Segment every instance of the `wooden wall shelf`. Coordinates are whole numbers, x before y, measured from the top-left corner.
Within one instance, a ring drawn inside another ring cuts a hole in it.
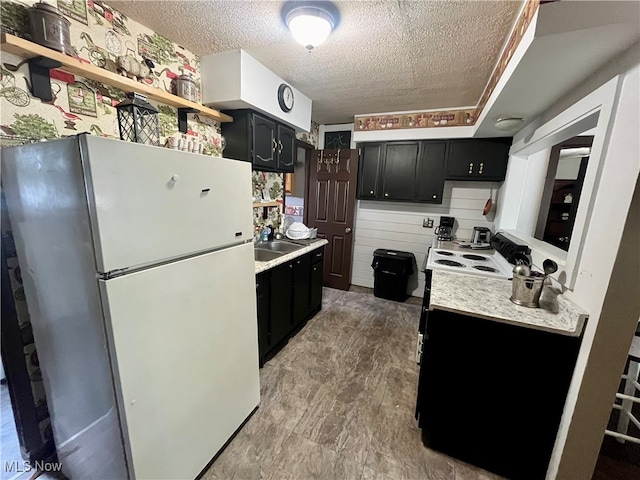
[[[262,215],[265,220],[268,218],[268,208],[271,207],[277,207],[281,204],[280,203],[275,201],[270,201],[272,202],[254,202],[253,204],[253,208],[263,208],[263,215]]]
[[[141,82],[136,81],[88,63],[84,63],[78,59],[13,35],[3,33],[1,39],[1,51],[11,53],[26,59],[36,59],[43,57],[61,65],[50,68],[55,68],[121,89],[126,92],[136,92],[146,95],[149,99],[187,111],[192,111],[221,122],[232,122],[233,118],[216,110],[207,107],[187,100]]]
[[[271,201],[273,202],[257,202],[253,203],[253,208],[272,207],[276,207],[280,205],[280,203],[275,201]]]

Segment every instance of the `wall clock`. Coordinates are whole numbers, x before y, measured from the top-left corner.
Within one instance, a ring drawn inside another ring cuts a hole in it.
[[[278,102],[281,109],[285,112],[291,111],[294,105],[294,96],[292,88],[284,83],[279,86],[278,93]]]

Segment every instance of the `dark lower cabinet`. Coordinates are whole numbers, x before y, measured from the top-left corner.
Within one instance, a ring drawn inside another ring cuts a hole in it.
[[[291,261],[256,275],[257,316],[260,366],[273,357],[304,324],[319,311],[321,307],[323,282],[322,269],[324,253],[324,247],[320,247]]]
[[[432,448],[510,479],[544,480],[580,345],[580,338],[566,336],[437,310],[429,311],[423,345],[416,413],[425,445]]]
[[[258,330],[259,358],[263,358],[265,353],[269,351],[271,345],[270,338],[270,327],[269,323],[270,313],[270,285],[269,272],[262,272],[256,276],[256,294],[257,306]]]
[[[293,261],[293,302],[292,327],[296,328],[304,322],[310,311],[310,280],[311,256],[306,254]]]
[[[284,339],[291,330],[292,321],[293,281],[293,264],[289,262],[271,269],[270,276],[270,336],[272,345],[274,346]]]
[[[310,311],[313,313],[320,311],[321,307],[322,299],[323,275],[323,265],[324,249],[320,249],[319,252],[312,253],[311,275],[310,284],[311,282],[310,293]]]

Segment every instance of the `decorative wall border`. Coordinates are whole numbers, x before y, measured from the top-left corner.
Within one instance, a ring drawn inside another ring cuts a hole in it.
[[[476,108],[465,109],[438,110],[382,115],[355,115],[354,120],[355,131],[373,131],[399,129],[432,128],[458,126],[470,126],[474,125],[487,103],[532,20],[541,0],[528,0],[517,19],[509,40],[504,49]]]

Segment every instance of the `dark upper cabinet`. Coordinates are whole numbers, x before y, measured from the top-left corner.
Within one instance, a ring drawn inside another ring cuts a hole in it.
[[[421,146],[421,154],[418,163],[418,167],[416,179],[415,200],[419,202],[424,202],[441,203],[444,188],[445,168],[445,160],[448,146],[446,141],[424,141]]]
[[[224,112],[233,116],[234,121],[230,123],[223,123],[221,129],[226,141],[224,156],[228,158],[252,162],[254,169],[259,170],[285,172],[289,173],[294,171],[295,155],[296,150],[295,145],[296,137],[293,129],[274,120],[264,115],[245,109]]]
[[[361,199],[395,201],[441,203],[444,184],[444,169],[447,147],[447,141],[403,141],[368,144],[364,144],[361,149],[357,198]]]
[[[295,145],[296,137],[295,132],[292,128],[279,124],[277,128],[277,134],[276,141],[278,146],[277,157],[277,170],[284,172],[291,173],[294,171],[295,155],[296,149]]]
[[[378,143],[365,144],[361,149],[360,163],[358,169],[359,179],[357,193],[358,199],[378,199],[381,195],[381,184],[379,184],[381,177],[382,156],[383,152],[384,144]]]
[[[420,149],[420,142],[390,142],[385,144],[382,190],[384,200],[410,201],[414,200],[414,191],[416,175],[416,171]]]
[[[253,155],[253,164],[256,169],[263,169],[275,170],[277,166],[276,129],[276,122],[254,113],[251,120],[253,126],[252,131]]]
[[[505,177],[511,138],[495,138],[491,139],[472,139],[450,140],[448,152],[446,179],[455,180],[498,181],[503,181]]]
[[[460,178],[465,179],[472,175],[477,166],[477,159],[478,145],[476,140],[472,139],[465,139],[461,140],[454,140],[450,141],[448,155],[447,159],[446,178]]]

